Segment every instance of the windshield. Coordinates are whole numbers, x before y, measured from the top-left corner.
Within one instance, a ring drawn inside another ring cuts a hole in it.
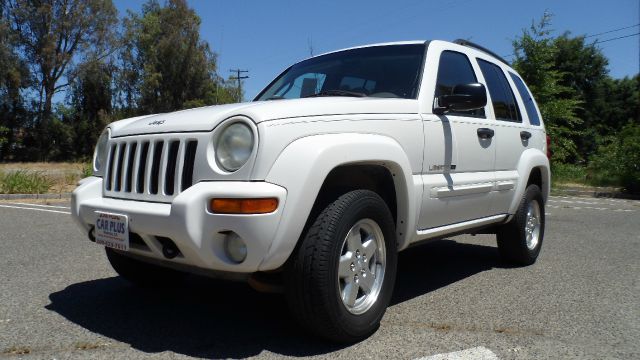
[[[368,47],[342,51],[312,58],[294,65],[285,71],[256,97],[256,101],[268,100],[291,99],[318,96],[362,96],[413,99],[417,98],[418,89],[425,49],[425,44],[413,44],[409,45],[395,45]]]

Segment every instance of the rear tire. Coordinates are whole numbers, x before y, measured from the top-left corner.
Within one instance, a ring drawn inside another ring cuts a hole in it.
[[[397,255],[395,229],[393,218],[386,204],[376,193],[366,190],[356,190],[343,195],[324,209],[301,239],[299,245],[287,264],[285,274],[285,290],[290,309],[300,324],[317,335],[336,342],[351,343],[362,340],[376,331],[390,301],[396,276]]]
[[[501,226],[497,232],[497,241],[499,253],[504,261],[518,265],[530,265],[535,263],[540,251],[544,237],[545,221],[545,217],[544,202],[541,190],[537,185],[533,184],[528,186],[521,200],[520,204],[516,213],[509,223]]]
[[[113,269],[123,278],[133,284],[142,287],[169,287],[176,286],[187,275],[185,273],[140,261],[119,253],[109,248],[105,248],[107,257]]]

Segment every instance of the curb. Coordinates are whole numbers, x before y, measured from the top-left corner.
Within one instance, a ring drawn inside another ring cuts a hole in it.
[[[28,199],[67,199],[71,198],[71,193],[59,193],[55,194],[50,193],[46,194],[0,194],[0,200],[7,200]]]
[[[621,199],[636,200],[640,200],[640,195],[625,193],[621,191],[614,188],[599,188],[595,187],[589,188],[567,187],[562,187],[558,188],[551,188],[551,195],[572,196],[584,197],[603,198],[612,198]]]

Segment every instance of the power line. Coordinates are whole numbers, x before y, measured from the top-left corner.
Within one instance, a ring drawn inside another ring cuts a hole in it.
[[[640,35],[640,32],[637,33],[623,36],[622,36],[605,40],[601,41],[596,40],[597,45],[598,44],[607,42],[621,39],[635,36]]]
[[[607,31],[595,34],[584,36],[584,39],[610,33],[628,29],[635,27],[640,26],[640,23],[637,24],[617,29]],[[640,34],[640,33],[636,33],[634,34],[626,35],[600,41],[597,38],[594,44],[598,44],[607,42],[621,39],[636,36]],[[515,56],[515,52],[507,55],[503,55],[502,57],[511,57]]]
[[[640,26],[640,23],[637,24],[621,28],[603,32],[591,35],[589,35],[584,37],[585,39],[588,38],[606,34],[619,31],[628,29]]]
[[[249,77],[248,75],[244,76],[241,76],[242,73],[247,73],[250,71],[246,70],[242,70],[238,68],[239,69],[230,69],[229,71],[233,73],[237,73],[235,77],[230,77],[231,80],[237,80],[238,84],[237,88],[238,94],[237,98],[239,102],[242,102],[242,98],[241,81],[244,79],[248,79]]]

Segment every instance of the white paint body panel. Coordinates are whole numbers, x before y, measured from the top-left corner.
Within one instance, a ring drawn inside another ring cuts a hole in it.
[[[106,198],[101,196],[102,188],[102,178],[92,178],[78,187],[73,193],[71,211],[76,221],[86,233],[89,229],[88,225],[95,223],[96,211],[105,211],[129,216],[129,230],[140,235],[149,247],[151,251],[131,249],[134,254],[163,260],[161,245],[153,237],[158,236],[168,237],[174,241],[183,255],[172,260],[176,262],[201,268],[232,272],[256,272],[265,254],[269,249],[286,205],[287,191],[279,186],[262,182],[201,182],[184,191],[169,204],[152,203],[128,200]],[[237,215],[215,214],[208,211],[207,206],[208,200],[213,197],[231,198],[244,197],[256,198],[265,197],[276,197],[279,201],[278,209],[274,213],[255,215]],[[228,260],[223,250],[224,232],[233,231],[245,240],[248,250],[247,260],[240,264],[236,264]]]
[[[393,176],[397,202],[397,227],[398,249],[403,250],[412,243],[503,221],[513,214],[523,193],[532,168],[541,167],[544,197],[548,197],[550,180],[544,126],[530,126],[525,112],[522,123],[505,123],[494,120],[491,106],[485,107],[486,119],[432,114],[432,107],[439,56],[443,50],[454,50],[468,54],[480,82],[484,81],[474,58],[493,59],[481,51],[441,41],[431,41],[429,45],[418,99],[327,97],[255,102],[214,106],[122,120],[109,125],[112,141],[134,141],[139,138],[166,139],[187,136],[198,140],[193,186],[160,201],[144,196],[134,199],[113,199],[103,188],[103,181],[99,176],[84,180],[73,193],[71,213],[85,233],[95,219],[95,211],[106,211],[129,216],[131,231],[139,233],[151,251],[132,250],[135,254],[163,260],[161,249],[154,236],[170,237],[184,254],[172,261],[199,268],[239,273],[273,270],[282,266],[294,249],[325,178],[335,167],[353,164],[370,164],[385,167]],[[250,124],[256,139],[256,145],[249,161],[238,172],[228,173],[220,170],[215,163],[213,140],[221,124],[230,119],[242,119]],[[260,215],[222,215],[209,213],[207,203],[212,197],[276,197],[280,201],[276,212]],[[235,231],[248,245],[248,259],[239,265],[229,261],[221,248],[225,231]],[[488,140],[479,139],[476,132],[480,126],[495,129],[495,136]],[[532,138],[525,144],[520,140],[519,131],[531,131]]]

